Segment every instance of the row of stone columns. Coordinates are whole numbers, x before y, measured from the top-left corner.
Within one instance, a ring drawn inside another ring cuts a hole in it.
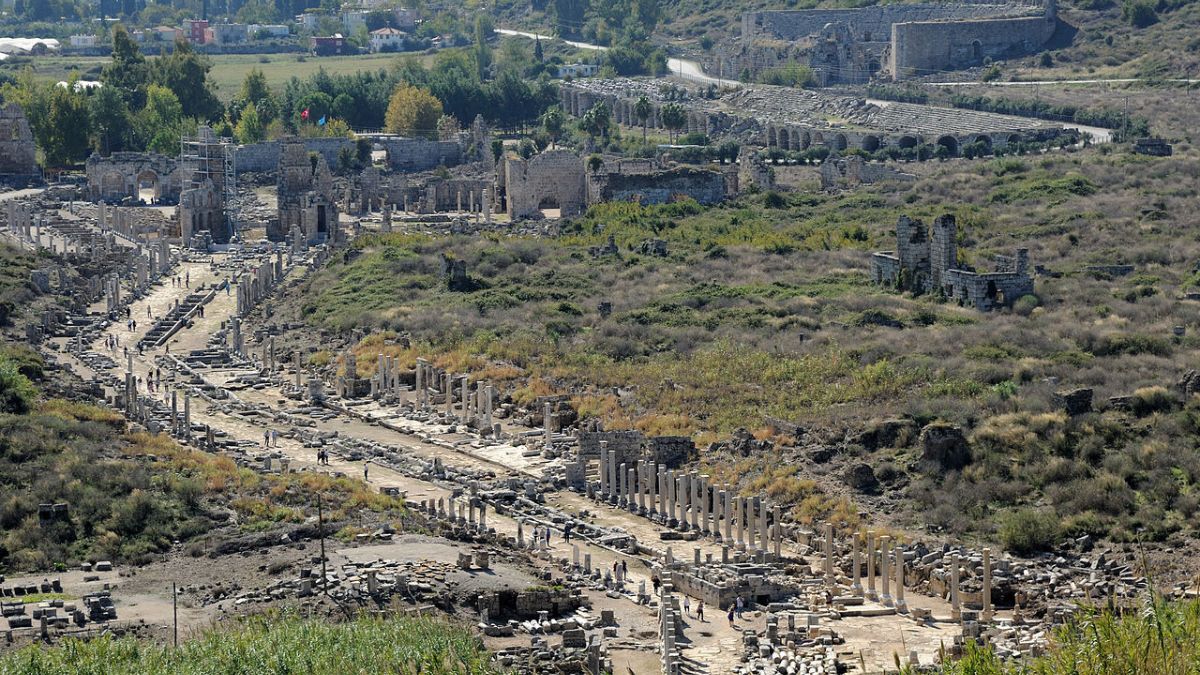
[[[865,533],[866,577],[865,594],[861,581],[862,568],[859,552],[859,537],[857,533],[851,535],[851,562],[850,577],[852,593],[897,609],[901,613],[907,612],[905,593],[907,564],[904,547],[887,535],[876,535],[875,531],[869,530]],[[961,561],[957,552],[949,555],[949,596],[952,620],[959,621],[962,616],[961,589]],[[992,592],[991,550],[986,547],[983,551],[981,600],[983,621],[991,621],[994,615]],[[824,576],[827,583],[835,584],[834,561],[834,535],[832,523],[824,523]],[[880,589],[876,588],[877,560]],[[895,595],[890,591],[894,575]]]
[[[714,484],[708,475],[669,469],[662,465],[642,459],[626,462],[604,442],[600,442],[600,498],[617,506],[685,530],[695,530],[719,540],[735,543],[740,550],[760,551],[780,556],[782,552],[782,509],[778,506],[770,506],[759,496],[747,497],[735,495],[732,486]]]

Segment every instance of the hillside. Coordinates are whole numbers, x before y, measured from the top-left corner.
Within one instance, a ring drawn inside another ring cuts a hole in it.
[[[1189,368],[1187,356],[1197,343],[1191,330],[1173,335],[1175,325],[1190,326],[1190,302],[1178,300],[1198,283],[1190,262],[1200,256],[1200,247],[1170,226],[1198,206],[1186,185],[1200,167],[1191,156],[1156,161],[1106,147],[1056,156],[943,163],[907,187],[876,187],[837,196],[769,193],[710,210],[686,206],[599,205],[551,239],[379,236],[357,240],[354,262],[333,264],[291,295],[292,316],[338,332],[362,328],[401,330],[424,345],[401,353],[402,363],[420,353],[513,386],[517,402],[552,393],[569,395],[582,418],[654,433],[686,434],[711,447],[703,462],[719,477],[762,487],[793,505],[802,522],[828,515],[844,493],[877,517],[886,513],[908,526],[993,537],[1004,514],[1030,506],[1050,506],[1055,526],[1069,532],[1163,540],[1194,533],[1192,516],[1199,507],[1190,488],[1200,477],[1200,451],[1176,437],[1192,425],[1193,403],[1184,406],[1173,386]],[[953,212],[960,223],[959,258],[982,269],[992,256],[1026,246],[1039,270],[1035,298],[1022,299],[1014,311],[985,315],[931,298],[896,295],[869,283],[869,250],[892,248],[895,215],[929,218]],[[921,459],[915,431],[934,418],[965,428],[975,454],[962,469],[932,471]],[[1091,388],[1099,412],[1072,418],[1063,412],[1054,392],[1082,387]],[[436,261],[444,254],[464,260],[475,290],[459,292],[445,288]],[[747,458],[725,443],[741,427],[776,444]],[[766,417],[787,419],[804,430],[798,438],[770,434]],[[643,241],[658,238],[668,243],[666,258],[638,252]],[[616,257],[588,254],[610,236],[621,251]],[[1110,406],[1107,399],[1133,395],[1132,408]],[[1104,271],[1121,263],[1133,268],[1125,277]],[[378,348],[378,341],[363,345],[363,365]],[[874,478],[859,481],[862,463]]]

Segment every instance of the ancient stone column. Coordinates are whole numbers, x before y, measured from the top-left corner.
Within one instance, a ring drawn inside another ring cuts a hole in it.
[[[445,415],[448,417],[452,416],[453,412],[453,375],[448,371],[444,376],[445,388]]]
[[[735,519],[736,531],[736,540],[738,551],[745,551],[744,526],[746,508],[746,498],[738,496],[735,501],[736,509]]]
[[[646,512],[646,501],[648,466],[646,462],[640,460],[636,463],[638,468],[637,475],[638,479],[637,492],[638,512],[644,515]]]
[[[492,429],[493,425],[493,402],[495,391],[494,387],[489,384],[484,387],[485,396],[484,419],[485,428]],[[500,434],[494,434],[497,436]]]
[[[833,525],[830,521],[823,524],[824,534],[824,566],[823,573],[826,584],[833,586],[835,580],[834,571],[834,562],[833,558],[834,550],[834,538]]]
[[[714,499],[714,520],[713,533],[718,541],[724,540],[728,540],[728,532],[729,516],[727,499],[729,494],[723,489],[716,489]],[[725,531],[723,536],[722,531],[723,526]]]
[[[621,482],[618,497],[617,505],[624,508],[627,504],[627,495],[629,491],[628,480],[627,467],[626,463],[621,463],[618,472]]]
[[[776,561],[781,560],[782,556],[782,543],[783,537],[782,514],[782,509],[779,505],[773,507],[774,523],[774,556]]]
[[[873,601],[877,600],[877,596],[875,582],[875,532],[868,529],[866,542],[867,576],[867,598]]]
[[[858,532],[851,533],[851,552],[852,556],[851,567],[851,573],[852,591],[855,596],[861,597],[863,594],[863,588],[861,582],[861,575],[860,554]]]
[[[768,510],[765,497],[760,504],[759,509],[760,527],[759,525],[760,546],[759,548],[765,553],[770,550],[769,542],[768,517]]]
[[[895,553],[896,587],[895,606],[898,613],[907,613],[907,606],[905,600],[905,565],[903,548],[898,542],[894,549]]]
[[[699,529],[700,491],[700,479],[698,473],[694,471],[689,473],[690,481],[690,486],[689,497],[691,501],[689,512],[691,529]]]
[[[552,443],[551,438],[551,404],[547,402],[543,405],[544,425],[544,442],[546,447],[550,447]]]
[[[751,502],[751,509],[748,516],[749,532],[747,544],[752,551],[756,551],[763,550],[761,546],[762,541],[762,536],[759,532],[759,526],[761,522],[760,512],[764,507],[761,496],[753,496]]]
[[[688,506],[690,501],[689,492],[690,487],[686,473],[681,471],[676,478],[676,494],[679,510],[677,520],[679,529],[687,530],[687,516]]]
[[[951,554],[951,573],[950,596],[952,617],[952,621],[961,621],[960,575],[960,561],[957,553]]]
[[[702,475],[699,479],[698,485],[700,508],[700,529],[702,533],[707,534],[710,532],[709,524],[710,520],[709,489],[708,480],[707,476]]]
[[[171,421],[172,431],[176,436],[179,432],[180,420],[178,412],[178,399],[176,390],[172,390],[170,398],[171,402]]]
[[[886,606],[893,606],[893,601],[890,592],[889,550],[890,537],[886,535],[880,536],[880,557],[881,569],[880,573],[882,588],[881,603]]]
[[[487,525],[486,524],[487,504],[485,502],[481,502],[479,506],[479,524],[481,529],[486,529]]]
[[[470,378],[465,375],[462,378],[462,383],[458,390],[458,394],[460,394],[462,399],[462,422],[465,424],[470,424]]]
[[[983,558],[982,607],[982,621],[989,622],[993,620],[994,609],[992,603],[992,583],[991,552],[990,548],[984,548],[982,552]]]
[[[635,497],[635,493],[637,489],[637,474],[634,466],[627,466],[627,475],[625,499],[627,508],[631,511],[636,511],[637,507],[637,503]]]
[[[648,500],[648,510],[647,515],[651,517],[657,516],[660,510],[659,497],[659,493],[661,470],[657,463],[649,462],[647,467],[649,495]]]
[[[190,409],[190,394],[185,392],[184,397],[184,426],[183,430],[184,434],[185,442],[190,445],[192,438],[191,416]]]
[[[423,406],[425,393],[424,374],[424,360],[420,358],[416,359],[415,374],[415,383],[414,388],[417,399],[413,405]]]
[[[610,449],[609,454],[609,460],[608,464],[610,473],[609,478],[610,493],[609,498],[610,503],[615,504],[618,502],[619,492],[619,485],[618,472],[619,468],[617,464],[615,452]]]
[[[676,519],[676,475],[674,470],[667,470],[666,475],[665,487],[664,491],[667,503],[667,507],[664,516],[668,525]]]
[[[600,442],[600,449],[599,471],[600,477],[600,494],[602,498],[607,498],[608,494],[608,471],[609,451],[605,442]]]
[[[525,544],[524,536],[523,531],[523,522],[519,519],[517,522],[517,544],[518,548],[524,548]]]
[[[659,482],[658,491],[658,516],[667,520],[671,519],[671,513],[668,502],[670,490],[670,480],[668,471],[664,465],[658,465]]]
[[[733,542],[732,529],[734,514],[733,502],[735,498],[731,486],[727,485],[722,492],[723,498],[723,506],[725,522],[724,523],[724,540],[727,542]]]

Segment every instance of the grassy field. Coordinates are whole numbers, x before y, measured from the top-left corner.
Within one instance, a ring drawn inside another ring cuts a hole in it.
[[[369,54],[339,57],[316,57],[305,54],[272,54],[268,55],[218,55],[209,57],[213,65],[211,75],[218,88],[218,96],[225,102],[237,94],[247,73],[256,68],[263,71],[272,87],[279,88],[292,77],[306,78],[322,69],[331,74],[347,74],[365,70],[386,69],[398,59],[397,54]],[[110,60],[105,57],[47,57],[30,60],[16,65],[0,67],[0,72],[16,73],[27,67],[32,68],[36,78],[57,81],[65,80],[71,72],[78,72],[82,79],[98,79],[103,65]],[[419,54],[415,56],[427,64],[432,61],[432,56]]]
[[[201,637],[181,644],[178,649],[147,644],[132,638],[102,637],[91,641],[68,640],[52,648],[34,646],[0,657],[0,675],[30,675],[46,673],[168,675],[194,675],[214,673],[302,673],[322,675],[353,673],[426,673],[430,675],[483,675],[495,672],[481,644],[467,629],[429,618],[358,619],[345,623],[285,616],[253,616],[231,627],[210,630]]]

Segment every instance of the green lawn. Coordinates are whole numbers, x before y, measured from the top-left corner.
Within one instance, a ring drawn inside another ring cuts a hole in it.
[[[371,54],[337,57],[316,57],[305,54],[271,54],[267,55],[218,55],[209,57],[213,64],[211,75],[218,87],[218,97],[227,102],[237,93],[246,74],[255,67],[263,71],[272,87],[279,88],[293,76],[305,78],[323,68],[331,74],[345,74],[361,71],[387,68],[399,57],[395,54]],[[98,79],[102,66],[110,60],[106,57],[45,57],[0,67],[0,71],[15,74],[27,68],[32,68],[36,78],[56,81],[65,80],[70,72],[79,71],[81,79]],[[416,55],[428,64],[434,57],[425,55]]]

